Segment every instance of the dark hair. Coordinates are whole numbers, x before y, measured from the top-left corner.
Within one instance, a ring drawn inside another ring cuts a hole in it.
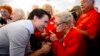
[[[71,14],[72,14],[74,19],[77,21],[78,16],[77,16],[76,12],[71,12]]]
[[[29,20],[33,20],[33,17],[36,16],[39,18],[41,18],[45,15],[47,15],[49,18],[50,20],[51,16],[49,13],[42,9],[35,9],[31,12],[30,13],[28,17]]]

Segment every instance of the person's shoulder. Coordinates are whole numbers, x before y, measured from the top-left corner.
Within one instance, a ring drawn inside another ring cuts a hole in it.
[[[100,13],[94,9],[92,9],[91,12],[93,15],[98,15]]]
[[[73,35],[74,36],[75,35],[79,35],[77,36],[82,35],[81,33],[77,28],[73,27],[71,30],[71,31]]]

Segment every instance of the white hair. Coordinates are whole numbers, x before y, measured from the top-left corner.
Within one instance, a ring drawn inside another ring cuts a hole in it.
[[[71,23],[69,24],[72,25],[74,24],[74,20],[72,14],[70,12],[66,11],[61,11],[63,12],[59,12],[54,15],[58,17],[61,19],[61,22]]]
[[[93,5],[95,2],[95,0],[87,0],[89,3]]]
[[[19,8],[15,8],[13,12],[15,12],[18,16],[19,14],[20,19],[25,19],[25,11],[24,13],[23,9]]]

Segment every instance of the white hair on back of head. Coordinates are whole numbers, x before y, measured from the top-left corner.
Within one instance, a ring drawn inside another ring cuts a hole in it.
[[[56,16],[60,18],[61,18],[61,22],[71,23],[70,24],[70,25],[74,25],[74,21],[73,17],[71,13],[65,10],[65,11],[58,12],[54,15]]]
[[[19,8],[15,8],[14,11],[16,13],[19,15],[20,19],[25,19],[25,11],[24,13],[23,9]]]

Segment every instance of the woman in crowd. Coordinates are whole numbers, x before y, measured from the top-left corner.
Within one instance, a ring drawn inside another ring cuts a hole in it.
[[[19,8],[15,8],[12,13],[11,18],[12,16],[12,21],[14,22],[20,20],[25,19],[25,14],[23,10]]]
[[[12,22],[11,16],[12,12],[12,7],[6,4],[4,4],[0,6],[0,15],[1,13],[0,22],[0,27],[1,27],[11,22]]]

